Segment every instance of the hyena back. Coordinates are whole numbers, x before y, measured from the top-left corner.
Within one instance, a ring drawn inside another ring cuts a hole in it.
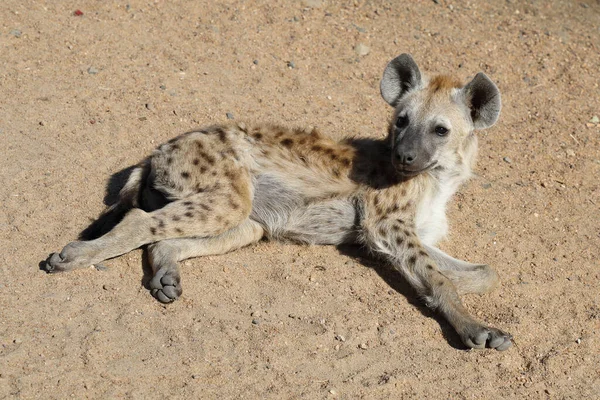
[[[85,267],[147,245],[154,275],[149,284],[152,295],[165,304],[176,300],[182,293],[177,262],[187,258],[227,252],[258,241],[263,237],[313,244],[357,243],[366,246],[374,257],[398,270],[424,299],[427,305],[444,315],[468,347],[504,350],[511,346],[511,336],[474,319],[462,305],[458,294],[487,292],[497,284],[497,275],[490,267],[453,259],[434,246],[447,232],[445,208],[450,196],[470,177],[478,143],[473,131],[494,125],[501,106],[499,89],[483,73],[477,74],[466,86],[448,76],[424,77],[411,57],[404,53],[387,64],[381,83],[381,95],[394,109],[386,140],[350,139],[335,141],[313,129],[295,130],[269,125],[251,127],[241,124],[215,126],[182,135],[161,146],[135,169],[120,194],[120,201],[107,212],[123,215],[122,221],[96,240],[71,242],[59,253],[52,254],[46,262],[46,271],[55,272]]]

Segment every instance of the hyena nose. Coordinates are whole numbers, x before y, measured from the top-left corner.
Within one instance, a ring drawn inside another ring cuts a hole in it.
[[[399,163],[406,166],[412,165],[416,158],[416,153],[411,151],[407,151],[409,152],[397,152],[396,154],[396,158]]]

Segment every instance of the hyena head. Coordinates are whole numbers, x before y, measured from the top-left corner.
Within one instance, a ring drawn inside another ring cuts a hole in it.
[[[485,74],[480,72],[466,85],[453,78],[446,76],[438,76],[428,79],[422,77],[418,67],[410,55],[402,54],[390,62],[385,69],[380,87],[382,96],[395,109],[389,130],[389,142],[392,149],[392,162],[398,173],[406,177],[414,176],[433,168],[450,169],[465,161],[470,162],[464,158],[473,158],[477,143],[472,131],[492,126],[498,118],[501,107],[500,93],[497,87]]]

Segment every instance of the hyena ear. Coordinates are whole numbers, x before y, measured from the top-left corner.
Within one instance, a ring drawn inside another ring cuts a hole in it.
[[[419,69],[412,57],[408,54],[402,54],[389,62],[385,69],[380,85],[381,94],[385,101],[392,106],[396,106],[399,99],[409,91],[418,87],[421,85],[421,74]]]
[[[501,106],[501,96],[498,88],[484,73],[480,72],[466,85],[462,89],[464,100],[470,111],[470,115],[473,123],[474,129],[484,129],[493,125],[497,120],[500,114]]]

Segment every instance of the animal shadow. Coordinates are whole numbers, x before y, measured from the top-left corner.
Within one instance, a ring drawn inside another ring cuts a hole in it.
[[[355,245],[341,245],[337,247],[340,254],[353,258],[362,265],[373,269],[391,288],[405,297],[411,305],[412,305],[425,317],[434,319],[440,326],[443,336],[450,346],[456,349],[463,350],[467,349],[453,327],[442,316],[435,313],[428,309],[419,298],[417,293],[402,276],[399,272],[390,267],[384,266],[385,262],[380,262],[368,254],[368,250],[364,247]]]
[[[107,208],[101,215],[79,234],[79,240],[93,240],[103,235],[108,232],[122,220],[128,209],[119,209],[118,196],[120,191],[124,186],[135,167],[136,166],[130,166],[114,174],[110,177],[106,187],[103,201]]]

